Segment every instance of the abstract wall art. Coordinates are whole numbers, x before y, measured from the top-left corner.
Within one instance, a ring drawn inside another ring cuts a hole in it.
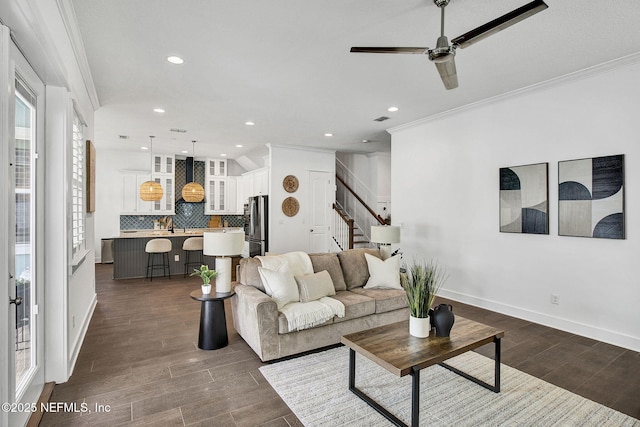
[[[625,239],[624,196],[624,155],[609,156],[559,162],[558,167],[559,195],[558,218],[558,234],[562,236],[572,236],[617,239]]]
[[[549,234],[548,187],[548,163],[536,164],[504,168],[500,168],[500,231],[510,233],[537,234]]]

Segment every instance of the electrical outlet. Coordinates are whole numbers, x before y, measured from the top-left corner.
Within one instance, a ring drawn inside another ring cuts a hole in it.
[[[177,253],[174,257],[175,262],[179,262],[180,258],[179,260],[179,256]]]
[[[555,294],[551,294],[551,303],[557,305],[559,304],[559,296]]]

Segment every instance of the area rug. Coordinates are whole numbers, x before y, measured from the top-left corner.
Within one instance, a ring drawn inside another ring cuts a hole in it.
[[[640,426],[640,421],[503,364],[501,368],[501,392],[496,394],[440,366],[434,366],[421,371],[420,426],[598,426]],[[260,367],[262,374],[306,427],[324,426],[390,426],[389,422],[348,390],[348,347],[340,347]],[[356,355],[356,386],[406,423],[410,423],[411,403],[411,376],[397,377],[362,356]],[[446,362],[493,385],[494,364],[491,359],[473,352],[467,352]]]

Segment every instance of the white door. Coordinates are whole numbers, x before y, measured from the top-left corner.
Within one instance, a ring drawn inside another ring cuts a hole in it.
[[[309,211],[310,237],[309,245],[310,249],[309,253],[320,253],[327,252],[329,247],[330,229],[330,222],[332,210],[332,206],[335,197],[334,192],[333,175],[328,172],[310,171],[309,176],[310,192]]]
[[[44,154],[44,86],[14,45],[9,40],[9,30],[5,27],[0,27],[0,83],[11,90],[0,93],[0,127],[1,137],[0,174],[3,185],[8,191],[3,194],[3,205],[7,206],[0,215],[0,253],[3,259],[0,265],[0,277],[6,278],[0,312],[2,319],[2,345],[3,358],[0,390],[2,403],[10,405],[0,414],[2,425],[21,426],[25,424],[31,411],[27,409],[36,402],[42,390],[44,382],[43,355],[43,300],[42,286],[43,262],[42,249],[44,195],[40,189],[43,185],[43,158],[37,154]]]

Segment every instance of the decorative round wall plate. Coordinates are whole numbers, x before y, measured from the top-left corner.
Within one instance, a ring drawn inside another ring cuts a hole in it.
[[[299,203],[297,199],[293,197],[287,197],[282,203],[282,210],[285,215],[289,217],[292,217],[296,215],[299,211]]]
[[[296,191],[297,191],[299,184],[298,178],[293,175],[287,175],[283,180],[283,187],[288,193],[292,193]]]

